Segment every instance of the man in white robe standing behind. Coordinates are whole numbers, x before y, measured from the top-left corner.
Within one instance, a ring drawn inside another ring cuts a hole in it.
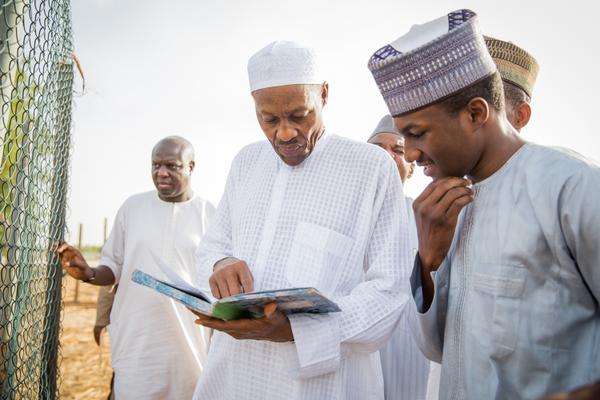
[[[459,10],[422,25],[414,26],[410,32],[376,52],[369,62],[369,66],[399,130],[405,139],[406,159],[425,167],[424,173],[435,179],[414,202],[419,248],[411,280],[416,340],[427,357],[442,364],[440,399],[532,399],[592,382],[600,378],[600,206],[600,169],[597,164],[573,152],[525,142],[506,118],[502,81],[479,30],[476,14],[469,10]]]
[[[227,322],[200,316],[198,322],[215,330],[206,366],[195,393],[195,399],[233,399],[290,400],[299,399],[358,400],[383,399],[383,385],[378,350],[388,339],[408,296],[408,270],[411,263],[407,227],[407,214],[402,197],[402,186],[394,163],[385,153],[371,145],[348,140],[325,132],[323,110],[328,98],[328,86],[320,72],[312,50],[292,42],[274,42],[256,53],[247,64],[258,123],[268,139],[245,147],[234,159],[223,196],[214,219],[199,248],[198,270],[201,280],[219,298],[243,292],[292,287],[315,287],[339,305],[342,312],[325,315],[295,315],[287,317],[277,310],[265,317]]]
[[[206,341],[202,333],[194,323],[193,315],[183,307],[169,299],[132,282],[130,278],[133,271],[139,269],[154,276],[166,278],[161,270],[167,266],[180,276],[191,280],[196,248],[206,228],[207,220],[214,211],[214,206],[194,194],[191,187],[191,176],[195,166],[193,148],[187,140],[174,136],[161,140],[154,148],[152,154],[152,176],[156,190],[131,196],[119,209],[108,240],[103,247],[98,267],[91,268],[77,249],[64,243],[58,250],[63,268],[74,278],[96,285],[119,285],[110,316],[109,334],[111,343],[111,363],[115,372],[114,391],[116,400],[138,400],[161,399],[178,400],[191,398],[205,359]]]
[[[412,336],[410,326],[410,307],[408,302],[403,309],[397,325],[389,341],[380,351],[386,400],[437,400],[438,396],[440,365],[427,360],[418,347]],[[367,142],[379,146],[389,154],[397,165],[399,176],[404,185],[414,172],[415,163],[406,161],[405,156],[404,139],[395,126],[393,118],[389,115],[385,115],[380,121]],[[418,243],[416,225],[412,207],[413,199],[404,196],[398,201],[405,201],[408,215],[408,229],[412,257],[417,253]]]

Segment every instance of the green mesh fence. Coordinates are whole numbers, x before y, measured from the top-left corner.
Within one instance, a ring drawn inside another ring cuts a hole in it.
[[[73,75],[72,41],[69,0],[0,0],[0,101],[1,107],[0,138],[0,399],[53,399],[57,397],[58,338],[60,317],[61,273],[55,252],[56,244],[62,239],[65,228],[65,194],[67,186]]]

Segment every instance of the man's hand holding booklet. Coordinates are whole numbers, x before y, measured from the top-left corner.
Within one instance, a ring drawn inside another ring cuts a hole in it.
[[[135,270],[132,276],[134,282],[148,287],[185,305],[198,317],[196,323],[225,333],[237,339],[266,340],[276,342],[287,342],[294,341],[291,325],[287,315],[300,313],[321,314],[340,311],[339,307],[320,293],[314,288],[290,288],[257,292],[229,294],[229,281],[220,276],[227,269],[239,269],[251,279],[239,279],[240,287],[253,288],[251,274],[245,263],[238,260],[224,260],[225,266],[214,269],[219,273],[213,273],[211,285],[214,294],[218,296],[219,300],[193,286],[185,279],[174,273],[175,272],[155,256],[156,263],[166,277],[167,281],[158,279],[140,270]],[[224,292],[228,296],[221,296]]]
[[[304,313],[320,314],[340,311],[339,307],[333,302],[324,296],[314,288],[292,288],[239,294],[223,298],[217,301],[212,301],[211,296],[181,280],[175,283],[165,282],[139,270],[135,270],[132,275],[132,280],[137,283],[146,286],[183,304],[189,308],[203,315],[227,321],[245,318],[259,318],[264,316],[264,307],[270,303],[276,303],[277,309],[285,314]]]

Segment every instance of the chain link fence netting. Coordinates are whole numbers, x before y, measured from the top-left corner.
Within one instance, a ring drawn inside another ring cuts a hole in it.
[[[54,251],[65,232],[65,210],[70,142],[73,70],[70,0],[0,0],[0,101],[1,107],[0,138],[0,399],[53,399],[57,397],[58,342],[61,300],[61,271]]]

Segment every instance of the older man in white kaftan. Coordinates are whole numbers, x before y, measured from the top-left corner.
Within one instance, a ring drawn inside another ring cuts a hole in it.
[[[507,120],[504,108],[502,82],[478,29],[476,15],[468,10],[460,10],[414,29],[374,55],[369,65],[399,130],[405,136],[406,159],[417,161],[434,180],[414,202],[420,248],[411,280],[415,321],[415,337],[429,359],[442,362],[440,397],[444,399],[533,399],[595,381],[600,377],[600,211],[600,167],[572,152],[524,142]]]
[[[157,144],[152,153],[152,176],[157,190],[134,195],[127,199],[117,213],[110,236],[103,247],[99,267],[91,268],[76,248],[64,244],[59,249],[62,265],[72,277],[96,285],[119,284],[110,316],[111,363],[115,372],[114,391],[116,400],[140,399],[175,400],[191,398],[206,356],[206,341],[189,311],[165,297],[132,283],[130,278],[133,270],[140,269],[155,276],[165,278],[161,262],[179,275],[191,279],[196,248],[206,227],[207,219],[215,210],[212,205],[194,194],[191,188],[191,174],[194,168],[193,151],[190,143],[179,137],[168,137]]]
[[[298,315],[268,319],[221,322],[201,317],[199,322],[221,331],[214,334],[206,367],[196,390],[195,399],[259,399],[264,400],[289,399],[383,399],[382,377],[378,350],[388,339],[408,295],[407,264],[411,264],[405,205],[402,199],[402,187],[395,165],[386,154],[373,146],[324,133],[322,110],[327,100],[328,87],[319,73],[311,50],[291,42],[274,42],[251,57],[248,68],[258,121],[269,140],[247,146],[235,158],[215,220],[200,245],[198,266],[202,281],[219,297],[243,291],[313,286],[335,301],[343,311],[327,315]],[[205,274],[214,267],[213,275]]]

